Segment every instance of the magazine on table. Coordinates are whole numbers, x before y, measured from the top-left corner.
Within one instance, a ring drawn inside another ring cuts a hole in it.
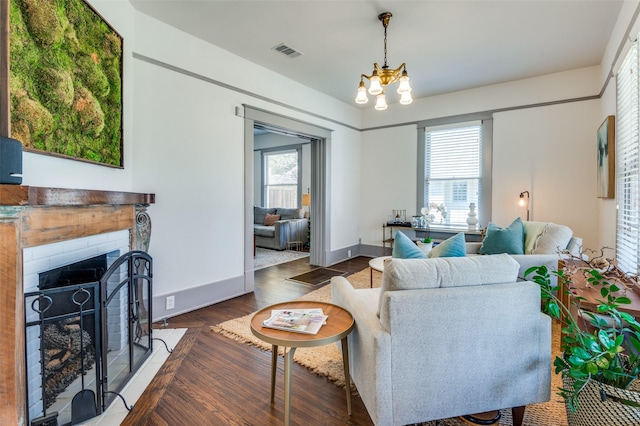
[[[317,334],[322,325],[326,323],[328,316],[324,314],[321,308],[313,308],[311,309],[300,309],[278,310],[272,310],[271,317],[263,322],[264,327],[287,331],[309,334]]]

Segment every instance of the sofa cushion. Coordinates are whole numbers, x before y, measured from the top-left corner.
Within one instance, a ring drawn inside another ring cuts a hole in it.
[[[573,235],[572,231],[569,227],[552,223],[548,223],[544,228],[536,240],[531,254],[549,254],[556,253],[560,250],[566,249]]]
[[[512,257],[506,254],[498,254],[487,256],[459,257],[423,259],[391,259],[386,262],[383,274],[378,311],[379,316],[384,292],[389,291],[424,289],[443,287],[469,286],[505,283],[515,283],[518,277],[519,265]]]
[[[417,246],[407,235],[402,232],[397,232],[395,236],[394,241],[392,253],[392,258],[409,259],[422,259],[426,258],[425,253],[421,250]]]
[[[275,214],[271,214],[267,213],[265,216],[264,225],[267,226],[272,226],[274,225],[276,221],[280,220],[280,215]]]
[[[254,224],[254,234],[257,236],[263,237],[274,238],[275,236],[275,230],[274,226],[269,226]]]
[[[254,206],[254,224],[261,225],[265,224],[265,218],[266,214],[274,214],[276,210],[275,208],[267,208],[256,206]]]
[[[525,221],[523,223],[525,243],[524,244],[524,254],[532,254],[534,247],[536,241],[546,226],[547,226],[548,222]]]
[[[462,231],[435,246],[429,253],[428,258],[447,257],[464,257],[466,254],[466,248],[465,235]]]
[[[277,208],[275,213],[280,215],[281,220],[301,219],[304,218],[305,211],[304,209],[290,208]]]
[[[480,254],[497,254],[501,253],[514,254],[524,254],[524,229],[521,219],[518,217],[508,226],[504,228],[499,227],[490,221],[487,227],[486,236],[483,241],[479,251]]]

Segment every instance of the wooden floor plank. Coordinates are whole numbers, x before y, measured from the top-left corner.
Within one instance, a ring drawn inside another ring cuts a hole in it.
[[[284,420],[283,360],[278,365],[275,401],[272,405],[269,400],[270,365],[271,357],[270,353],[250,345],[236,342],[208,329],[212,325],[253,312],[268,305],[293,299],[319,288],[286,281],[286,278],[314,269],[307,258],[255,271],[255,292],[168,319],[170,328],[188,328],[187,332],[122,424],[127,425],[223,425],[256,426],[282,425]],[[373,425],[360,397],[352,396],[352,417],[347,414],[345,391],[324,377],[311,372],[306,368],[294,363],[292,375],[292,391],[291,424],[296,425]],[[369,258],[359,257],[330,267],[352,274],[367,267]],[[165,350],[159,342],[154,350]],[[159,323],[153,327],[161,328]]]

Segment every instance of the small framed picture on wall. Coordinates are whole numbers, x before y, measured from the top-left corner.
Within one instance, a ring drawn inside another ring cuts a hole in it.
[[[615,194],[615,123],[614,116],[608,116],[598,129],[597,134],[597,193],[599,198],[614,198]]]

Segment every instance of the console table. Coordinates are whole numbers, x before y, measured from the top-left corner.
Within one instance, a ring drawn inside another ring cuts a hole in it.
[[[382,225],[383,236],[382,240],[383,246],[383,252],[386,253],[387,243],[391,249],[393,246],[393,241],[394,229],[399,230],[408,230],[416,232],[416,238],[432,238],[434,242],[441,242],[460,232],[464,232],[466,242],[481,242],[484,234],[484,230],[470,230],[462,228],[457,228],[437,226],[432,226],[425,228],[418,228],[409,226],[402,224],[392,224],[386,223]]]

